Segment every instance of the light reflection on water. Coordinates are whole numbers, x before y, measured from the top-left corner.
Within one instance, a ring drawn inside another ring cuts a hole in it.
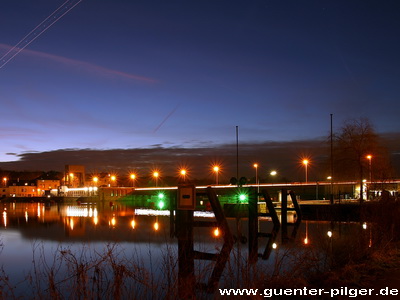
[[[92,203],[77,205],[59,204],[47,205],[39,203],[12,203],[3,205],[0,239],[1,250],[0,254],[1,264],[5,272],[13,282],[21,282],[32,269],[32,261],[40,259],[50,265],[54,259],[55,254],[66,249],[79,253],[83,247],[90,253],[102,253],[106,247],[116,244],[117,254],[126,257],[134,257],[146,268],[150,269],[154,266],[162,264],[166,254],[173,260],[177,260],[177,239],[170,237],[170,227],[169,211],[163,211],[136,209],[122,204],[111,205],[106,203]],[[369,228],[366,223],[335,224],[328,222],[303,221],[298,229],[297,234],[293,238],[295,242],[290,244],[291,248],[295,248],[299,253],[317,249],[323,251],[342,236],[347,237],[366,233]],[[200,251],[211,252],[221,249],[223,241],[218,229],[204,227],[194,229],[195,248]],[[271,256],[268,261],[261,261],[257,263],[265,268],[272,267],[276,261],[278,251],[286,251],[290,246],[284,244],[284,240],[278,235]],[[240,241],[240,236],[248,237],[247,219],[240,220],[232,218],[228,220],[231,231]],[[245,263],[248,251],[248,244],[237,242],[231,254],[237,262]],[[259,220],[260,231],[270,232],[273,224],[266,218]],[[197,219],[212,218],[213,214],[209,212],[197,212]],[[206,269],[209,262],[195,261],[196,267]],[[260,239],[259,246],[259,252],[263,251],[266,242]],[[160,267],[153,269],[156,277],[161,275]],[[373,241],[369,240],[369,246]]]

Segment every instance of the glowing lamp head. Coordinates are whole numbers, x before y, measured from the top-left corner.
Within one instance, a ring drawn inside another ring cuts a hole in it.
[[[219,171],[219,167],[218,166],[214,166],[213,169],[216,173],[217,172]]]
[[[131,174],[130,177],[133,181],[134,180],[136,179],[136,175],[135,174]]]
[[[239,200],[242,201],[246,201],[247,199],[247,195],[245,194],[240,194],[239,196]]]
[[[308,165],[309,164],[309,160],[307,159],[305,159],[301,162],[305,165]]]

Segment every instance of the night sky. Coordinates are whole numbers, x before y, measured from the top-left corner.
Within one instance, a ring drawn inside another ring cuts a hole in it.
[[[13,58],[0,68],[1,132],[0,162],[18,160],[21,155],[67,149],[81,149],[194,148],[236,143],[235,128],[239,127],[239,136],[242,143],[284,142],[320,139],[330,134],[330,114],[334,115],[334,129],[339,129],[345,119],[368,117],[378,133],[400,132],[400,57],[400,1],[336,0],[217,1],[83,0],[68,1],[60,0],[13,0],[0,3],[0,56],[2,56],[61,5],[78,4]]]

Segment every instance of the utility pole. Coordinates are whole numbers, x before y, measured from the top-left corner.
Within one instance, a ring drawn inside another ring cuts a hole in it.
[[[239,174],[239,151],[238,147],[239,149],[238,142],[238,126],[236,126],[236,162],[237,168],[236,173],[237,183],[238,187],[240,185]]]
[[[333,114],[330,114],[330,154],[330,159],[331,179],[330,198],[330,204],[334,204],[333,185],[334,176],[333,171]]]

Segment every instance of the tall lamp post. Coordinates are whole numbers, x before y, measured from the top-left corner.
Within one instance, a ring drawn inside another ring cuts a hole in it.
[[[181,177],[182,175],[183,181],[184,183],[186,181],[186,177],[187,171],[185,169],[181,169],[180,172]]]
[[[69,183],[70,187],[72,187],[73,189],[74,185],[74,175],[75,174],[71,173],[69,175]]]
[[[132,187],[134,187],[135,180],[136,178],[136,174],[132,173],[131,175],[130,173],[130,178],[132,181]]]
[[[259,187],[258,172],[258,164],[256,163],[254,163],[253,166],[255,169],[255,174],[256,178],[255,176],[257,188],[257,193],[259,193]]]
[[[213,169],[216,174],[216,185],[218,185],[218,177],[219,167],[218,166],[214,166]]]
[[[154,172],[153,173],[153,177],[155,178],[156,188],[158,185],[158,181],[159,173],[160,172],[156,171]]]
[[[371,189],[372,181],[372,155],[368,154],[370,155],[367,155],[366,157],[369,161],[369,185],[367,189],[367,197],[368,199],[369,190]]]
[[[308,180],[308,168],[309,160],[307,159],[305,159],[301,162],[304,164],[305,168],[305,181],[307,184]]]
[[[112,186],[116,186],[116,181],[117,179],[115,175],[111,175],[110,180],[111,178]]]
[[[372,155],[367,155],[366,157],[369,161],[369,179],[371,185],[372,182]]]

